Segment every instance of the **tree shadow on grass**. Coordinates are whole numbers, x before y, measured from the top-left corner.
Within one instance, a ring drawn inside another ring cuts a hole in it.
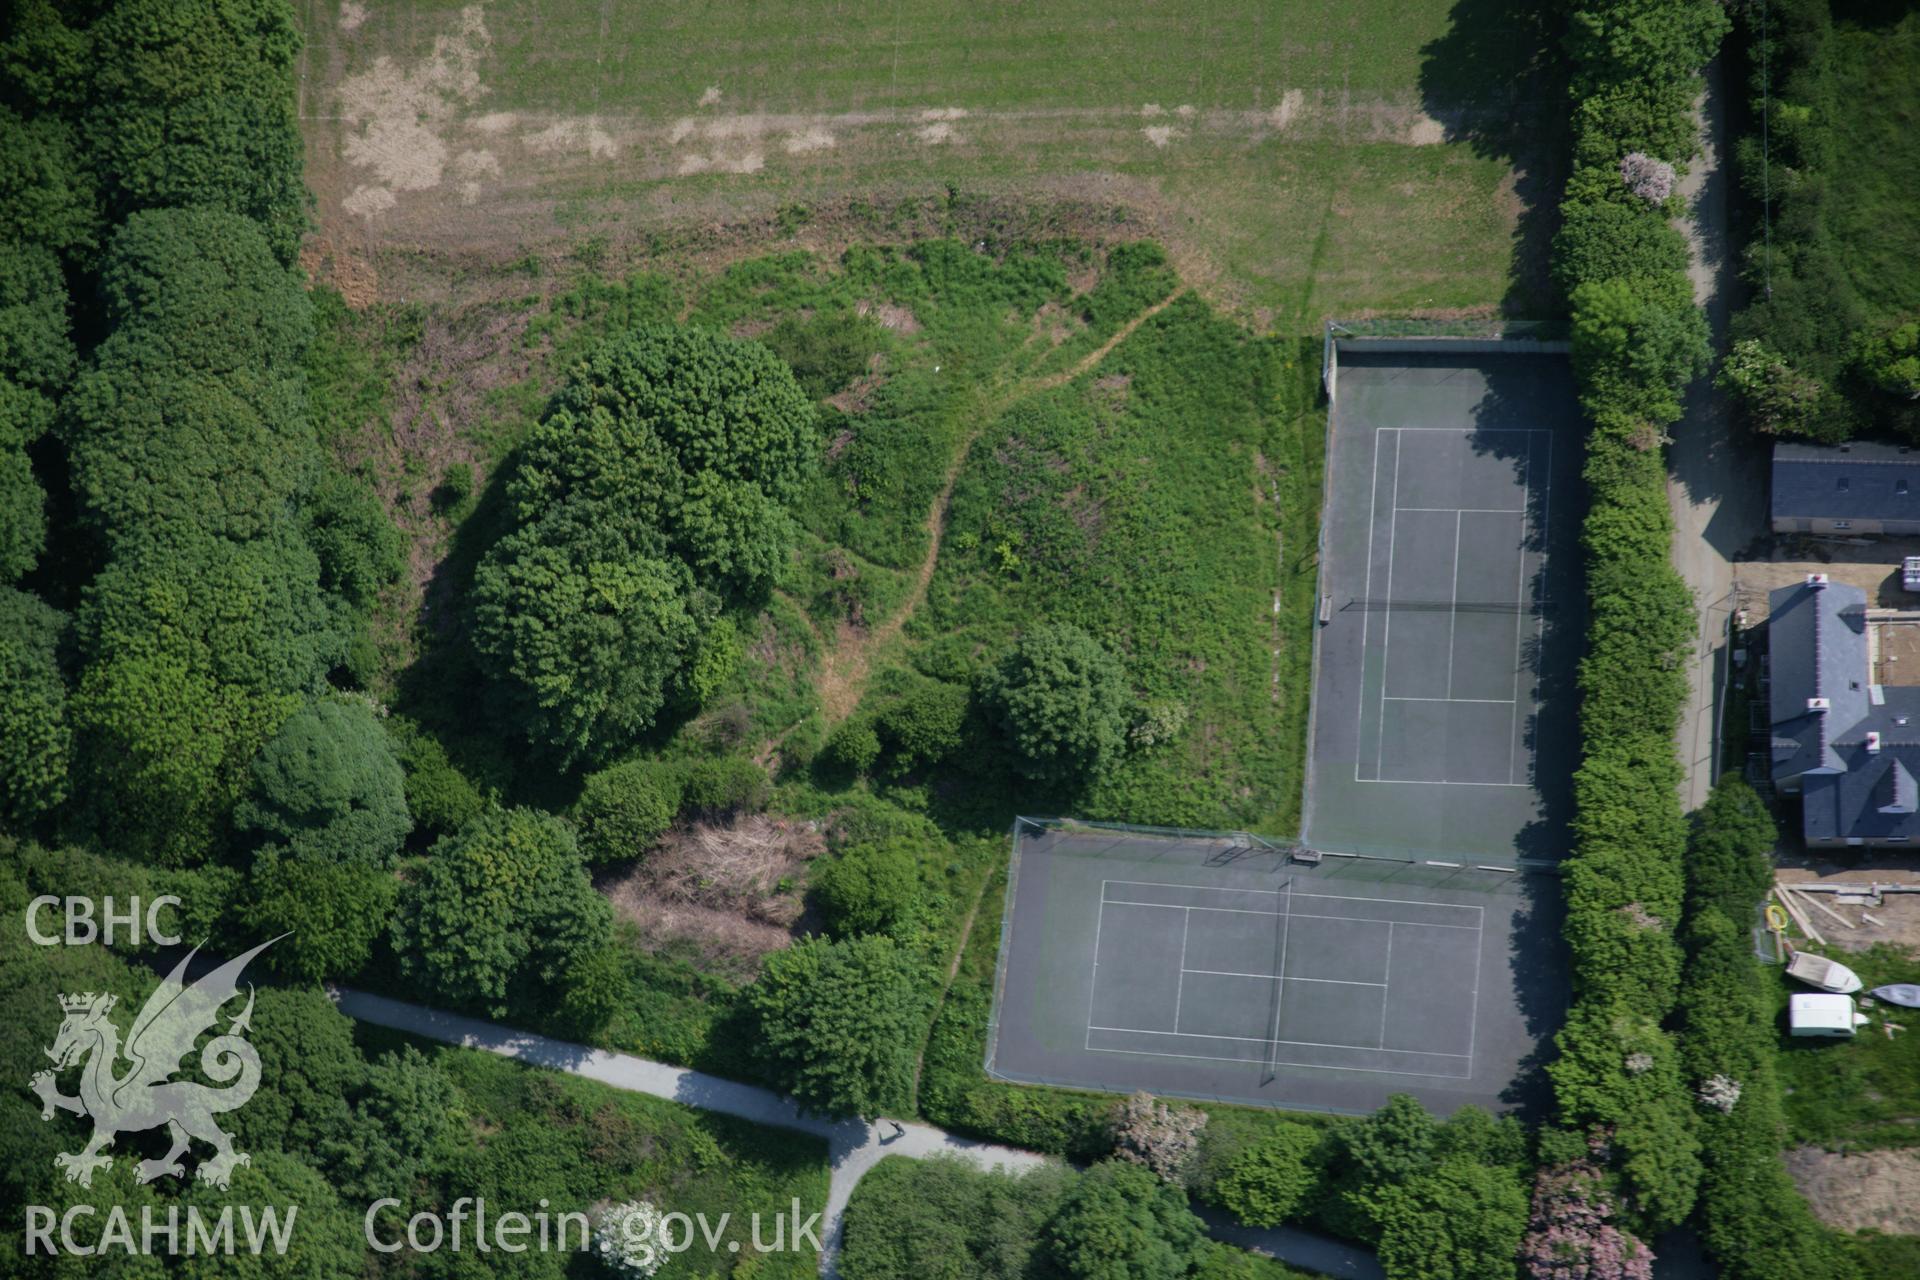
[[[1569,138],[1566,90],[1567,70],[1561,44],[1566,19],[1556,6],[1532,4],[1525,0],[1456,0],[1447,32],[1423,47],[1419,84],[1424,111],[1444,125],[1446,141],[1468,144],[1477,156],[1506,161],[1514,170],[1514,195],[1521,207],[1515,227],[1508,289],[1501,310],[1513,316],[1544,317],[1556,302],[1548,275],[1549,249],[1558,224],[1558,203],[1566,177]]]

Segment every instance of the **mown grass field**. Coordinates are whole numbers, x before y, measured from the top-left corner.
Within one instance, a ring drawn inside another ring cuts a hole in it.
[[[947,5],[915,0],[888,7],[825,3],[605,6],[580,0],[464,5],[448,0],[370,5],[306,0],[302,100],[321,226],[341,249],[452,248],[510,257],[543,244],[605,240],[617,249],[668,227],[769,218],[779,210],[961,191],[1117,207],[1170,247],[1183,272],[1211,297],[1287,330],[1336,311],[1541,307],[1535,267],[1542,228],[1522,214],[1544,182],[1553,139],[1513,132],[1517,107],[1547,100],[1536,70],[1551,61],[1530,20],[1495,0],[1152,4],[1116,11],[1096,3]],[[1556,111],[1532,110],[1527,127],[1551,131]]]

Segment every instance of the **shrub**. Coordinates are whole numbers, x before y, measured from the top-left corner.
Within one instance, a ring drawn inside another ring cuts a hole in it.
[[[835,726],[829,733],[817,758],[819,765],[829,774],[844,777],[856,777],[867,774],[879,759],[881,744],[872,719],[861,715],[855,715]]]
[[[642,856],[670,828],[681,804],[682,793],[680,772],[673,767],[646,760],[629,760],[588,776],[574,810],[581,850],[589,865],[603,865]]]
[[[442,515],[457,513],[463,510],[473,495],[475,478],[472,464],[464,461],[457,461],[449,464],[443,471],[439,482],[430,494],[430,503],[435,512]]]
[[[249,871],[247,921],[265,935],[288,934],[265,954],[271,968],[298,983],[350,978],[365,967],[379,938],[388,930],[397,899],[398,883],[390,872],[364,861],[326,861],[284,855],[277,847],[262,852]]]
[[[1522,1244],[1521,1259],[1527,1280],[1652,1280],[1654,1255],[1648,1247],[1611,1223],[1615,1210],[1602,1170],[1591,1162],[1583,1161],[1570,1165],[1540,1170],[1535,1181],[1528,1234]]]
[[[875,1118],[884,1111],[908,1106],[918,1036],[919,1005],[909,960],[889,937],[865,936],[841,941],[811,938],[769,956],[758,980],[743,993],[758,1023],[763,1063],[771,1079],[808,1108],[830,1114]]]
[[[298,859],[385,867],[391,864],[411,828],[401,768],[394,759],[387,738],[370,708],[360,701],[330,700],[310,704],[289,718],[251,763],[251,788],[236,810],[236,824]]]
[[[1215,1180],[1213,1194],[1218,1203],[1242,1222],[1253,1227],[1273,1227],[1300,1216],[1317,1188],[1324,1171],[1320,1133],[1303,1125],[1284,1123],[1274,1126],[1256,1141],[1233,1155]]]
[[[427,861],[405,884],[391,932],[402,975],[419,985],[425,996],[459,1006],[480,1008],[493,1017],[547,1007],[566,974],[589,952],[611,941],[611,913],[606,900],[593,890],[569,827],[551,816],[529,809],[489,811],[435,844]]]
[[[58,664],[58,653],[66,628],[66,618],[31,595],[0,585],[0,816],[11,824],[26,825],[56,808],[66,797],[70,733],[67,717],[67,693]]]
[[[1860,1271],[1842,1243],[1814,1219],[1779,1155],[1787,1135],[1775,1071],[1776,1009],[1766,977],[1753,955],[1745,921],[1751,920],[1771,881],[1775,827],[1765,805],[1737,775],[1728,775],[1718,783],[1700,814],[1687,859],[1688,949],[1681,1043],[1684,1071],[1693,1084],[1704,1170],[1700,1179],[1698,1223],[1708,1250],[1727,1280],[1852,1280]]]
[[[1048,1255],[1064,1274],[1077,1280],[1174,1280],[1189,1273],[1206,1244],[1199,1221],[1189,1209],[1183,1192],[1164,1183],[1145,1168],[1118,1160],[1095,1164],[1066,1195],[1047,1233]]]
[[[981,683],[982,702],[988,717],[1013,750],[1017,769],[1028,778],[1074,787],[1098,777],[1116,762],[1123,750],[1132,707],[1123,668],[1092,636],[1069,624],[1049,624],[1027,633]]]
[[[1722,364],[1718,385],[1739,399],[1755,428],[1769,434],[1811,434],[1817,429],[1816,413],[1824,390],[1820,382],[1796,371],[1783,356],[1769,349],[1761,339],[1751,338],[1734,343]]]
[[[1659,214],[1615,200],[1569,201],[1562,211],[1563,222],[1553,241],[1553,272],[1556,283],[1568,294],[1579,283],[1618,278],[1645,278],[1684,273],[1689,265],[1685,242]]]
[[[1528,1198],[1517,1174],[1509,1169],[1490,1168],[1462,1161],[1447,1161],[1431,1172],[1379,1191],[1377,1215],[1381,1223],[1379,1255],[1387,1280],[1427,1280],[1431,1277],[1446,1277],[1450,1280],[1512,1280],[1514,1264],[1528,1220]]]
[[[1920,320],[1909,320],[1898,325],[1878,332],[1860,335],[1856,341],[1855,357],[1862,372],[1869,382],[1885,392],[1911,400],[1920,398]]]
[[[1673,192],[1676,179],[1674,167],[1670,164],[1641,152],[1635,151],[1623,156],[1620,166],[1621,179],[1630,193],[1651,204],[1663,204]]]
[[[843,938],[863,934],[883,934],[904,941],[918,923],[921,902],[918,870],[912,851],[902,843],[858,844],[814,866],[809,893],[829,933]]]
[[[744,757],[725,757],[696,761],[685,768],[681,803],[686,810],[711,816],[719,816],[740,812],[757,812],[766,806],[770,784],[765,770],[754,760]]]
[[[1137,1091],[1117,1106],[1113,1123],[1114,1155],[1119,1159],[1144,1166],[1165,1181],[1185,1185],[1208,1118],[1207,1113],[1190,1107],[1158,1101],[1146,1091]]]
[[[1023,1280],[1034,1273],[1041,1232],[1077,1175],[1065,1168],[1048,1167],[1017,1176],[1001,1171],[983,1171],[953,1156],[937,1155],[924,1161],[887,1156],[860,1182],[846,1211],[841,1272],[852,1280]]]
[[[961,747],[968,707],[968,693],[964,687],[918,677],[909,679],[883,700],[874,717],[874,727],[893,772],[905,773],[919,767],[937,764],[954,754]]]
[[[439,740],[411,721],[394,715],[385,722],[397,759],[403,769],[406,804],[419,830],[451,835],[482,812],[487,803],[469,780],[452,764]]]

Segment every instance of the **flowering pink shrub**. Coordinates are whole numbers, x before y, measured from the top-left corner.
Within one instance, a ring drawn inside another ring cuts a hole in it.
[[[1629,191],[1648,202],[1657,204],[1667,199],[1673,191],[1676,178],[1674,166],[1640,152],[1632,152],[1622,158],[1620,169],[1622,178]]]
[[[1521,1259],[1527,1280],[1651,1280],[1654,1255],[1644,1243],[1609,1223],[1614,1211],[1598,1166],[1588,1160],[1541,1171],[1536,1177],[1530,1229],[1522,1244]]]

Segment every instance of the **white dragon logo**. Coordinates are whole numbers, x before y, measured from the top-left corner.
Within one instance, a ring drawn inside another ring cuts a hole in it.
[[[59,997],[65,1017],[52,1047],[45,1051],[56,1068],[35,1073],[30,1086],[43,1102],[42,1120],[51,1120],[56,1108],[92,1118],[95,1127],[90,1142],[78,1153],[58,1153],[53,1160],[69,1180],[90,1188],[94,1172],[112,1163],[102,1152],[120,1134],[166,1126],[173,1145],[163,1158],[139,1161],[135,1175],[142,1184],[164,1175],[185,1176],[179,1158],[196,1138],[215,1147],[217,1153],[198,1167],[197,1177],[225,1190],[234,1168],[251,1160],[233,1149],[232,1138],[213,1121],[216,1114],[237,1109],[253,1097],[260,1079],[259,1053],[243,1038],[254,1006],[251,983],[245,1008],[202,1048],[198,1061],[202,1073],[225,1088],[171,1080],[200,1036],[215,1024],[221,1007],[236,995],[241,971],[276,937],[189,984],[182,979],[198,948],[179,962],[146,1002],[128,1034],[123,1054],[130,1065],[123,1075],[114,1074],[122,1054],[119,1030],[107,1016],[117,1002],[114,995],[89,993]],[[84,1060],[77,1098],[59,1094],[54,1075]]]

